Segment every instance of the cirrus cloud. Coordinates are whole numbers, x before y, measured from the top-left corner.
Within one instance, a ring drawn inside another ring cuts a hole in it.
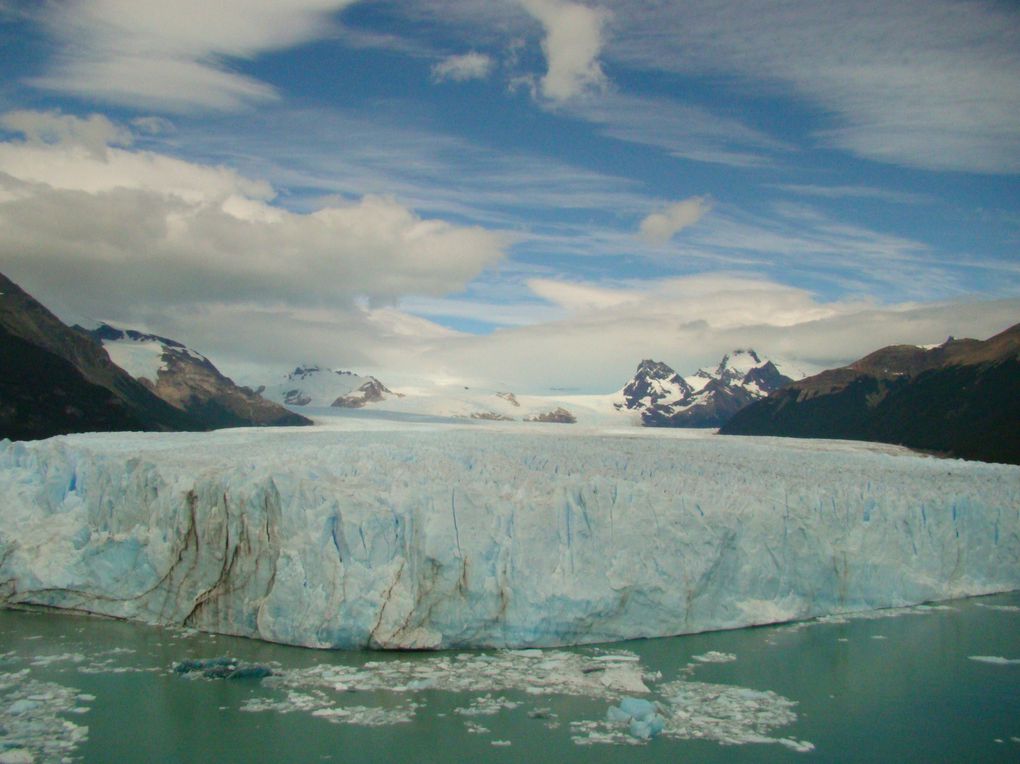
[[[157,0],[81,0],[73,3],[52,4],[43,12],[52,36],[60,50],[49,72],[31,81],[37,87],[133,106],[141,105],[161,111],[185,112],[199,109],[234,110],[251,103],[277,97],[273,86],[231,70],[227,59],[247,59],[264,52],[286,48],[325,36],[331,29],[331,17],[357,0],[222,0],[212,3],[201,0],[179,0],[171,4]]]

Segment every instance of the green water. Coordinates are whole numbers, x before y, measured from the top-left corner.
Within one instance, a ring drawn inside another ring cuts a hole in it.
[[[57,708],[37,723],[65,726],[39,730],[39,737],[66,734],[66,722],[87,729],[66,755],[85,762],[251,762],[526,761],[530,762],[719,761],[1020,761],[1020,660],[1020,625],[1020,592],[949,603],[948,609],[912,610],[894,616],[741,630],[571,650],[586,658],[612,651],[633,653],[651,691],[676,680],[773,692],[794,703],[795,721],[763,730],[764,738],[809,741],[815,749],[804,753],[774,742],[728,744],[711,739],[679,739],[664,734],[642,744],[620,732],[616,744],[581,745],[582,723],[603,721],[613,699],[580,695],[528,693],[526,686],[490,691],[343,689],[280,685],[273,680],[188,679],[172,671],[178,660],[224,655],[269,665],[293,679],[324,665],[359,667],[374,662],[399,672],[398,662],[435,662],[437,655],[323,652],[75,616],[0,611],[0,674],[9,677],[7,694],[0,693],[0,752],[27,716],[10,713],[21,687],[33,680],[35,704],[56,703],[43,687],[71,688],[74,708]],[[295,708],[303,696],[335,710],[353,707],[381,712],[381,727]],[[484,694],[510,706],[480,716],[463,713]],[[691,663],[711,650],[730,655],[729,663]],[[49,759],[39,742],[19,742],[40,761]],[[266,702],[282,704],[284,710],[247,710]],[[999,658],[998,662],[975,661],[971,656]]]

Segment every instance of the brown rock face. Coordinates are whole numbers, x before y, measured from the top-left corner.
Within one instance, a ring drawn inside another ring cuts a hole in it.
[[[154,382],[146,379],[139,380],[161,399],[178,409],[199,418],[210,428],[245,426],[275,426],[312,424],[309,420],[261,397],[250,388],[239,386],[222,374],[208,359],[173,340],[103,325],[91,333],[102,342],[160,342],[163,348],[161,367]]]
[[[386,395],[402,397],[400,394],[394,393],[373,377],[369,377],[367,381],[355,390],[348,394],[337,398],[330,406],[345,408],[361,408],[367,404],[384,400]]]
[[[532,416],[526,417],[524,421],[533,422],[562,423],[576,423],[576,417],[569,411],[561,407],[558,407],[551,411]]]

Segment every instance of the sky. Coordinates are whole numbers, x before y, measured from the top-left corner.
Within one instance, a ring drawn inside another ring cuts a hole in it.
[[[987,338],[1020,320],[1020,4],[932,0],[0,0],[0,269],[68,322],[102,321],[178,338],[242,383],[271,384],[297,364],[314,363],[375,374],[391,385],[421,381],[495,386],[520,392],[608,392],[621,388],[644,357],[664,361],[684,374],[715,363],[725,351],[748,346],[806,372],[841,365],[889,343],[941,343],[947,336]]]

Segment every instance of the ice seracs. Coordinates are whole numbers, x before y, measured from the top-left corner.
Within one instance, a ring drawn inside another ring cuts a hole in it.
[[[423,649],[468,646],[552,646],[696,632],[1020,589],[1020,467],[923,458],[888,446],[691,435],[691,431],[619,430],[478,422],[456,425],[364,424],[364,420],[338,416],[337,428],[251,429],[198,434],[123,433],[69,436],[29,443],[0,442],[0,601],[9,605],[39,605],[316,647]]]

